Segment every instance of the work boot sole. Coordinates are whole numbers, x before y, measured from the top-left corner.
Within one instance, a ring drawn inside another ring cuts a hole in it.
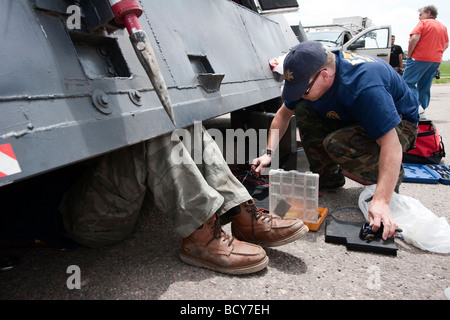
[[[274,241],[260,241],[246,240],[246,241],[254,244],[259,245],[262,247],[275,247],[284,245],[295,241],[298,240],[303,237],[309,232],[309,228],[305,225],[304,226],[288,237]]]
[[[201,267],[209,269],[226,274],[237,275],[254,273],[262,270],[268,266],[269,260],[267,256],[262,260],[255,264],[246,266],[238,267],[225,267],[214,264],[207,261],[201,260],[183,253],[180,253],[179,257],[182,261],[186,263],[197,267]]]

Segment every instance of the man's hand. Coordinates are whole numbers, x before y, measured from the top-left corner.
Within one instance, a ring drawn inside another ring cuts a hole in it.
[[[386,240],[396,235],[398,228],[398,226],[394,220],[390,209],[388,205],[382,201],[378,201],[372,200],[368,210],[369,224],[373,231],[377,231],[380,227],[382,222],[384,227],[382,238]]]
[[[271,155],[267,154],[265,154],[257,158],[252,161],[251,170],[252,172],[258,176],[260,176],[262,169],[267,167],[270,166],[271,162]]]

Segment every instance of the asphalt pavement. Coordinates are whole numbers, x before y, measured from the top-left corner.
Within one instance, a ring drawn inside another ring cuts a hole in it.
[[[9,255],[15,259],[12,268],[0,272],[0,300],[173,300],[197,302],[215,300],[224,305],[232,301],[250,304],[274,301],[302,300],[445,300],[444,290],[450,286],[450,256],[422,250],[400,239],[395,239],[396,255],[349,250],[345,245],[325,242],[325,222],[316,232],[311,231],[302,239],[284,246],[265,249],[271,261],[265,270],[251,275],[231,276],[184,264],[178,257],[180,239],[165,216],[157,210],[150,213],[134,236],[120,244],[104,248],[92,249],[80,246],[65,250],[49,248],[43,244],[6,246],[2,250],[2,255]],[[342,221],[363,222],[363,214],[357,209],[359,196],[365,187],[348,179],[345,186],[339,190],[324,192],[319,199],[319,206],[326,208]],[[418,200],[436,215],[450,220],[450,185],[415,183],[402,183],[399,193]],[[427,118],[433,120],[444,142],[450,146],[450,85],[433,85],[431,103],[426,112]],[[202,309],[183,309],[183,305],[178,304],[173,313],[198,312]],[[449,165],[450,153],[440,163]],[[225,306],[220,311],[225,314]]]

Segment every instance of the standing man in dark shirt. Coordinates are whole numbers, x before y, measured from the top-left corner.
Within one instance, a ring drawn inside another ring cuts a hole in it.
[[[395,35],[391,35],[391,46],[390,61],[390,65],[401,75],[403,75],[403,51],[401,47],[401,46],[393,44],[395,43]]]

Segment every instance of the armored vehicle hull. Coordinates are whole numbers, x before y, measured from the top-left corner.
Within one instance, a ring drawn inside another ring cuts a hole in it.
[[[171,121],[134,50],[124,26],[114,23],[114,15],[107,1],[81,0],[7,0],[0,3],[0,33],[2,41],[0,91],[0,187],[5,185],[86,160],[160,135],[185,126],[279,98],[281,82],[275,78],[268,65],[268,59],[286,54],[292,45],[287,43],[280,24],[254,11],[228,0],[140,0],[143,12],[139,20],[151,43],[171,100],[176,124]]]

